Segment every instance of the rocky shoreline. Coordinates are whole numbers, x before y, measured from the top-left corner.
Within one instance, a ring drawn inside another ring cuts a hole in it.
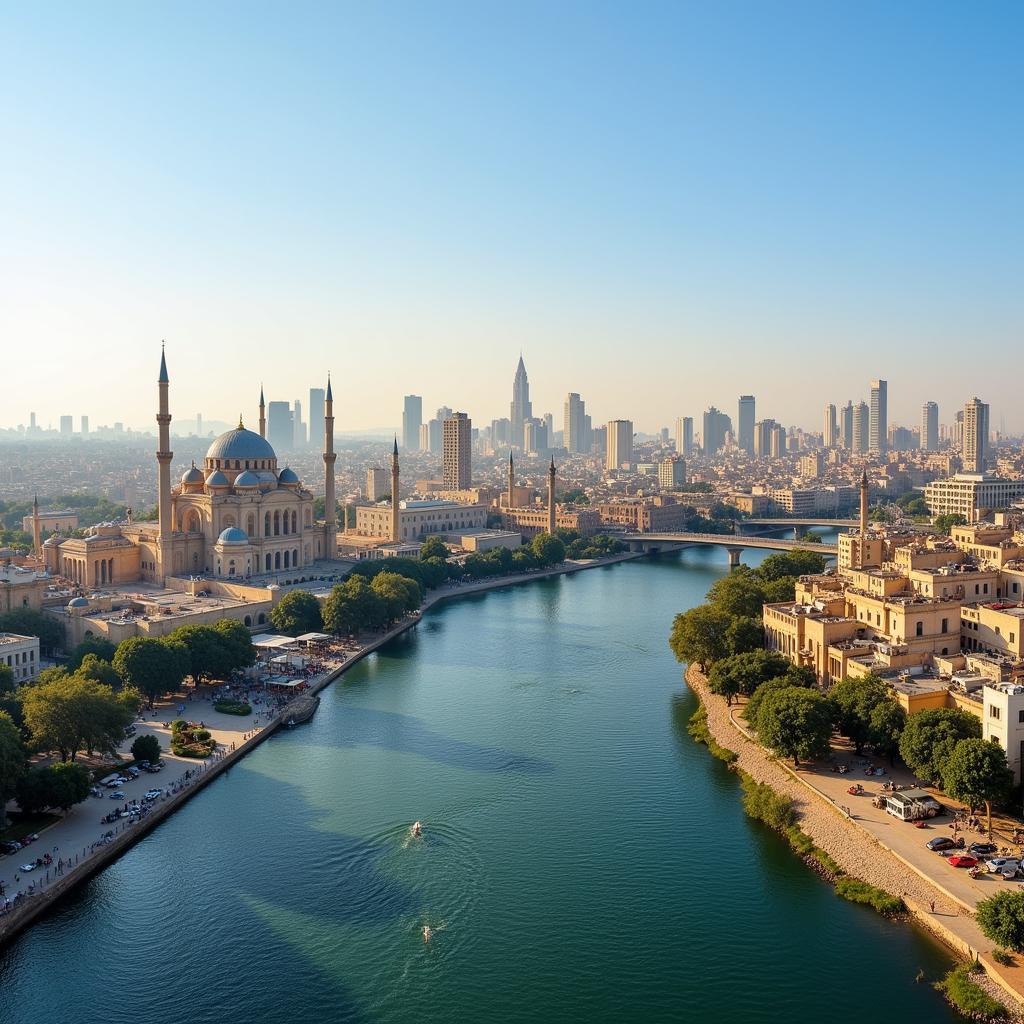
[[[689,665],[685,674],[685,681],[706,710],[708,730],[717,742],[737,755],[735,764],[755,780],[790,798],[798,817],[799,827],[849,874],[904,900],[912,917],[959,955],[964,956],[965,950],[954,944],[949,933],[938,927],[927,910],[933,901],[936,915],[951,917],[972,917],[969,911],[912,871],[835,807],[802,785],[763,748],[743,735],[733,722],[725,700],[709,692],[706,678],[695,665]],[[1024,1022],[1024,1004],[1010,999],[1009,991],[986,975],[974,978],[992,997],[1006,1004],[1012,1021]],[[816,862],[808,865],[820,875],[822,866]]]

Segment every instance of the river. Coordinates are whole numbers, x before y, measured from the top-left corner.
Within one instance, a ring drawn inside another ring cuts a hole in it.
[[[700,601],[711,582],[727,570],[723,550],[699,548],[451,601],[328,688],[313,723],[273,737],[18,939],[0,958],[0,1020],[5,1024],[100,1024],[133,1018],[151,1024],[267,1022],[615,1021],[842,1022],[957,1019],[928,984],[914,984],[920,968],[931,981],[949,967],[951,957],[922,932],[844,902],[797,860],[779,838],[743,815],[736,778],[685,734],[695,704],[665,643],[673,613]],[[421,840],[408,836],[414,819],[425,822]]]

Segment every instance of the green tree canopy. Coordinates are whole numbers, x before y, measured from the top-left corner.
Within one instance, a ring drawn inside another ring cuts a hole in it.
[[[900,755],[912,772],[920,778],[937,785],[941,785],[945,764],[959,740],[981,737],[981,723],[977,716],[969,712],[957,709],[929,709],[909,715],[899,743]]]
[[[233,670],[252,666],[256,659],[256,650],[252,642],[252,635],[249,629],[240,621],[229,618],[224,618],[217,621],[213,627],[221,638],[226,650],[226,676]]]
[[[385,622],[392,622],[400,618],[405,614],[419,608],[422,600],[422,594],[419,584],[413,579],[391,572],[380,572],[370,583],[371,588],[381,600],[384,610]]]
[[[876,705],[871,712],[868,739],[877,754],[888,757],[892,765],[899,748],[899,744],[906,722],[906,712],[895,700],[890,699]]]
[[[315,596],[305,591],[295,590],[285,595],[271,612],[271,620],[276,630],[291,636],[297,636],[311,632],[320,632],[323,628],[323,620],[320,604]]]
[[[8,713],[0,711],[0,827],[6,824],[5,804],[16,794],[18,782],[25,772],[26,756],[19,728]]]
[[[727,635],[731,620],[727,613],[708,605],[700,605],[677,614],[674,619],[669,641],[669,645],[678,661],[697,664],[701,671],[732,653]]]
[[[976,919],[985,936],[1000,946],[1019,952],[1024,951],[1024,889],[1001,890],[994,895],[977,903],[976,908]]]
[[[760,731],[759,714],[764,702],[772,692],[793,687],[810,688],[814,686],[813,673],[809,682],[805,674],[789,671],[797,667],[791,665],[784,674],[770,679],[760,684],[751,696],[743,710],[744,717],[748,723],[755,731]]]
[[[421,561],[425,561],[429,559],[436,558],[446,561],[450,554],[449,548],[445,544],[438,536],[430,536],[420,545],[419,557]]]
[[[168,693],[178,691],[184,679],[184,666],[180,654],[171,653],[182,650],[182,646],[174,647],[175,642],[169,638],[163,640],[150,637],[136,636],[122,641],[118,646],[114,659],[114,667],[123,681],[148,698],[151,708],[155,699]]]
[[[797,767],[801,760],[809,761],[826,755],[829,750],[833,713],[832,702],[815,691],[798,687],[786,687],[768,692],[758,712],[758,738],[778,756],[792,757]]]
[[[786,577],[798,577],[802,575],[819,573],[823,571],[827,563],[826,557],[816,552],[798,549],[791,551],[775,553],[765,558],[756,571],[760,578],[765,581],[777,580]]]
[[[83,658],[75,674],[83,678],[93,680],[115,688],[122,686],[122,680],[119,674],[110,661],[102,660],[96,653],[88,653]]]
[[[727,702],[731,703],[733,696],[741,695],[751,696],[761,684],[774,677],[784,674],[789,665],[786,659],[776,653],[762,650],[731,655],[715,662],[708,673],[708,684],[711,691],[727,698]]]
[[[133,758],[140,761],[145,760],[152,764],[160,759],[161,749],[158,737],[152,734],[143,734],[136,737],[132,744],[131,751]]]
[[[1013,771],[1008,765],[1005,751],[997,742],[976,738],[969,738],[958,741],[945,761],[942,773],[943,790],[952,798],[967,803],[972,810],[984,803],[988,818],[988,828],[991,833],[991,805],[1002,801],[1011,793],[1014,784]]]
[[[49,766],[33,768],[24,775],[19,782],[16,795],[19,806],[24,813],[33,814],[48,808],[59,808],[66,813],[73,805],[86,799],[89,795],[90,777],[88,770],[80,764],[69,762],[61,762]]]
[[[764,631],[761,619],[744,616],[735,616],[731,621],[726,631],[726,641],[731,654],[737,654],[756,651],[762,649],[764,644]]]
[[[943,534],[949,535],[953,526],[966,525],[966,519],[962,514],[956,513],[954,514],[944,514],[936,516],[933,521],[933,525]]]
[[[92,654],[102,661],[112,662],[117,646],[107,638],[88,633],[81,642],[73,650],[66,666],[68,673],[74,673],[78,669],[87,655]]]
[[[870,674],[859,678],[845,678],[834,685],[828,694],[837,708],[835,724],[839,732],[851,740],[859,754],[870,737],[872,713],[878,705],[891,700],[888,687],[880,677]]]
[[[708,600],[712,606],[732,616],[759,619],[766,599],[764,587],[755,572],[746,566],[742,566],[717,580],[710,588],[707,595]]]
[[[324,606],[323,615],[325,629],[335,634],[346,635],[356,634],[364,630],[378,627],[384,622],[385,611],[383,602],[365,575],[354,573],[341,583],[335,585]]]
[[[65,637],[64,624],[45,613],[27,608],[15,608],[0,614],[0,631],[39,637],[42,652],[50,653],[63,648]]]
[[[565,560],[565,545],[557,536],[546,533],[539,533],[533,537],[530,546],[533,554],[541,565],[549,566],[558,564]]]
[[[15,689],[15,685],[13,669],[9,666],[5,664],[0,664],[0,693],[12,693]]]

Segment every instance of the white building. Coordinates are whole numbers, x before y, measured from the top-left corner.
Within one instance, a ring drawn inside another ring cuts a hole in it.
[[[1024,757],[1024,686],[1005,684],[995,686],[987,685],[982,689],[984,702],[982,720],[984,739],[996,741],[1005,750],[1008,764],[1013,771],[1015,783],[1020,783],[1022,778],[1022,761]]]
[[[424,500],[420,501],[402,501],[399,505],[399,540],[403,542],[418,541],[435,534],[459,533],[485,528],[487,523],[487,508],[479,505],[467,505],[441,500]],[[391,508],[390,503],[369,506],[363,505],[356,508],[355,535],[359,537],[390,539],[391,527]]]
[[[21,685],[31,681],[37,677],[39,672],[39,659],[40,641],[38,637],[4,633],[0,633],[0,663],[11,668],[15,685]]]
[[[1010,507],[1014,501],[1024,496],[1024,480],[1009,480],[996,478],[983,474],[962,473],[947,479],[933,481],[925,486],[925,500],[931,515],[961,514],[968,523],[974,522],[991,511]]]

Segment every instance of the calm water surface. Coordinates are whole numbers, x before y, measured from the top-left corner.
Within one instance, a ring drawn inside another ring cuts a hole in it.
[[[697,549],[448,603],[328,690],[312,724],[271,739],[15,943],[0,959],[0,1020],[5,1024],[99,1024],[128,1018],[154,1024],[249,1022],[599,1021],[845,1021],[956,1020],[929,986],[913,983],[919,968],[931,979],[948,967],[948,956],[920,932],[840,901],[772,834],[742,815],[736,779],[685,734],[695,704],[665,643],[673,612],[699,602],[711,581],[726,570],[724,552]],[[414,819],[426,823],[422,840],[408,837]],[[429,945],[421,937],[424,923],[436,930]]]

